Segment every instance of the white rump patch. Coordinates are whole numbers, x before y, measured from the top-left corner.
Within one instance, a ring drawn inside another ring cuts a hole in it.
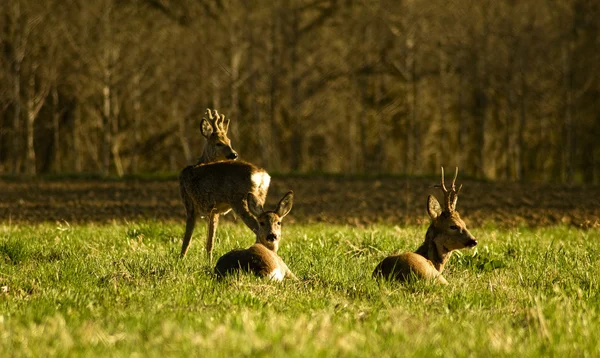
[[[251,180],[257,188],[268,188],[270,184],[270,177],[266,172],[262,171],[260,172],[256,172],[251,175]]]
[[[285,273],[282,269],[278,268],[274,269],[269,275],[269,279],[277,281],[283,281],[284,277],[285,277]]]

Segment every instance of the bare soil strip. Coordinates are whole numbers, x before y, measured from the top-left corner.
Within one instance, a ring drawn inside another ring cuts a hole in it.
[[[162,181],[134,180],[112,181],[75,179],[71,180],[0,180],[0,221],[24,222],[65,221],[72,223],[154,219],[185,222],[185,212],[179,196],[178,182],[174,180]],[[318,177],[278,177],[273,177],[268,200],[270,206],[288,190],[294,190],[296,199],[288,222],[322,222],[360,226],[375,223],[406,224],[418,224],[428,220],[425,208],[427,195],[432,194],[440,197],[439,189],[430,187],[438,182],[434,179],[406,178],[391,178],[371,179],[328,176]],[[587,228],[600,226],[600,186],[566,186],[483,182],[466,180],[456,208],[469,225],[479,225],[490,222],[503,226],[543,226],[561,224]],[[228,219],[234,219],[233,215],[227,214]]]

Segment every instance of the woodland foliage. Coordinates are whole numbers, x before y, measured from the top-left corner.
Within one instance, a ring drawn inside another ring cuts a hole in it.
[[[600,2],[589,0],[529,1],[501,0],[366,0],[254,0],[181,0],[10,0],[0,4],[0,172],[7,174],[72,173],[133,174],[143,172],[176,172],[200,157],[203,143],[198,126],[206,108],[216,108],[231,118],[230,137],[241,157],[276,172],[395,173],[417,175],[437,172],[440,165],[460,166],[463,173],[480,178],[573,183],[600,181]]]

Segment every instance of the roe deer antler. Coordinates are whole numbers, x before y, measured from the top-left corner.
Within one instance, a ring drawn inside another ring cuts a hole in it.
[[[455,183],[457,178],[458,172],[458,167],[456,167],[455,175],[453,179],[451,188],[452,189],[448,190],[445,185],[445,178],[444,169],[445,168],[441,167],[441,185],[436,185],[435,187],[441,188],[442,192],[444,193],[445,211],[452,212],[456,210],[456,205],[458,197],[458,194],[462,188],[462,184],[456,189]]]
[[[219,115],[216,109],[212,111],[208,108],[206,112],[208,118],[204,117],[212,127],[215,132],[222,132],[227,133],[229,124],[229,119],[226,119],[224,114]]]

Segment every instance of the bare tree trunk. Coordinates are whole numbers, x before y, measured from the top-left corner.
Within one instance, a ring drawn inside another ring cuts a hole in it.
[[[268,138],[269,147],[264,149],[269,151],[268,158],[268,163],[273,170],[281,171],[280,147],[279,142],[281,136],[280,129],[278,125],[279,89],[279,79],[280,67],[279,56],[281,56],[280,47],[278,44],[279,39],[277,35],[281,30],[280,11],[276,4],[273,8],[272,22],[270,34],[271,36],[270,66],[271,70],[269,92],[270,102],[269,113],[271,130],[269,140]]]
[[[9,60],[13,63],[10,67],[13,81],[12,92],[13,114],[11,142],[9,146],[11,148],[12,162],[12,174],[21,174],[23,161],[23,145],[22,118],[21,85],[22,67],[29,30],[27,25],[23,26],[22,15],[20,1],[10,3],[12,6],[7,21],[12,28],[13,36],[12,38],[13,46],[8,48]]]
[[[135,72],[133,80],[133,92],[132,96],[133,106],[133,112],[132,116],[133,122],[133,142],[133,152],[131,158],[131,172],[135,174],[139,169],[139,150],[141,143],[142,139],[141,132],[141,91],[140,78],[141,76],[139,72]]]
[[[257,75],[251,74],[249,86],[251,94],[251,105],[250,105],[252,117],[255,121],[255,131],[260,134],[257,136],[258,148],[258,156],[260,159],[262,165],[269,167],[269,158],[268,151],[274,150],[267,145],[271,138],[270,129],[263,116],[261,116],[261,112],[259,107],[257,95],[258,95],[257,88]],[[254,32],[250,28],[249,39],[250,46],[248,56],[248,70],[252,73],[254,70],[254,65],[255,51],[253,50],[255,38],[254,37]]]
[[[27,90],[28,94],[27,101],[27,110],[26,133],[26,174],[35,175],[36,171],[36,161],[34,143],[34,125],[36,113],[35,112],[35,76],[33,70],[29,77]]]
[[[520,111],[517,132],[517,139],[515,143],[515,177],[517,181],[523,181],[524,143],[524,134],[527,118],[527,108],[526,104],[527,98],[526,75],[523,66],[524,66],[522,57],[520,60],[520,85],[521,89],[520,94]]]
[[[512,168],[513,166],[514,151],[513,138],[513,131],[512,126],[514,122],[514,109],[513,105],[515,101],[514,100],[514,90],[510,89],[509,88],[507,109],[504,118],[505,128],[504,149],[503,147],[504,161],[504,176],[506,180],[514,179]]]
[[[117,92],[113,90],[111,98],[112,102],[111,106],[112,112],[112,116],[111,135],[112,139],[111,148],[111,152],[117,175],[121,178],[124,174],[124,167],[122,161],[120,150],[120,146],[126,135],[119,132],[119,126],[120,110],[121,110],[119,98]]]
[[[438,45],[439,67],[438,104],[440,124],[440,145],[436,159],[437,157],[436,169],[448,162],[449,156],[449,142],[446,118],[445,90],[446,78],[446,71],[447,61],[444,47],[445,41],[444,37],[442,36],[439,41]]]
[[[405,132],[406,136],[405,142],[406,146],[405,151],[405,174],[409,175],[413,173],[413,162],[415,146],[414,130],[416,119],[416,114],[415,101],[413,97],[415,93],[414,79],[411,75],[409,86],[411,87],[406,89],[407,98],[409,97],[406,102],[409,103],[410,112],[408,116],[408,124]],[[405,58],[406,63],[405,65],[407,69],[411,69],[411,74],[414,75],[413,71],[414,53],[412,50],[412,39],[407,39],[407,54]]]
[[[487,162],[491,164],[491,175],[494,180],[504,175],[501,167],[502,163],[501,158],[505,151],[502,150],[502,134],[501,131],[498,135],[491,138],[491,151],[493,154],[487,158]],[[499,101],[496,98],[491,104],[490,108],[492,119],[492,123],[497,125],[502,123],[500,105]],[[502,153],[496,153],[499,149]],[[500,141],[500,145],[496,144]]]
[[[48,95],[50,87],[47,83],[43,83],[36,88],[36,76],[35,74],[38,67],[37,62],[31,65],[31,71],[28,79],[27,94],[27,107],[26,136],[26,172],[32,175],[36,175],[35,133],[35,121]]]
[[[564,120],[563,124],[564,132],[563,160],[562,173],[562,177],[563,183],[571,184],[573,181],[573,146],[574,142],[573,139],[574,113],[575,109],[573,103],[574,72],[572,67],[571,60],[572,55],[570,50],[572,41],[570,38],[567,43],[563,44],[562,53],[564,88]]]
[[[487,174],[486,156],[487,140],[487,106],[488,108],[487,100],[487,81],[484,76],[487,76],[485,62],[485,58],[480,58],[477,65],[478,69],[477,81],[479,82],[475,91],[475,118],[479,120],[478,133],[478,170],[480,177],[485,178]]]
[[[103,89],[103,101],[102,124],[102,140],[101,151],[102,175],[109,175],[112,140],[112,128],[111,102],[110,98],[111,94],[111,88],[108,83],[110,80],[110,73],[107,69],[105,72],[105,81]]]
[[[111,147],[111,150],[115,167],[116,172],[118,176],[118,177],[122,177],[124,174],[124,168],[120,154],[120,146],[123,139],[123,137],[121,136],[114,136],[113,143]]]
[[[192,163],[192,156],[189,143],[187,136],[188,130],[187,126],[187,122],[185,116],[181,115],[178,104],[175,103],[172,108],[172,115],[176,120],[178,124],[178,135],[180,143],[182,148],[186,163]]]
[[[239,105],[240,67],[243,51],[240,47],[237,36],[237,26],[234,25],[230,30],[230,45],[231,56],[230,61],[231,81],[230,85],[231,97],[230,117],[234,119],[231,123],[229,129],[230,136],[235,140],[239,140],[239,126],[240,122],[239,113]],[[244,153],[246,144],[242,141],[239,141],[238,144],[241,148],[241,152]]]
[[[22,135],[21,128],[22,124],[21,119],[21,94],[20,96],[21,88],[21,62],[16,60],[13,64],[13,103],[14,109],[13,113],[12,134],[12,157],[13,161],[12,166],[12,170],[13,174],[17,174],[21,172],[22,158]]]
[[[74,168],[73,168],[76,173],[82,173],[82,158],[83,156],[81,142],[81,105],[79,99],[74,109],[73,125],[72,130],[72,138],[74,162]]]
[[[417,66],[417,53],[416,46],[411,46],[412,50],[412,58],[410,67],[411,75],[412,106],[412,121],[411,125],[412,131],[412,141],[413,145],[412,152],[413,156],[411,166],[415,165],[413,170],[410,174],[418,174],[422,172],[422,170],[416,166],[417,163],[421,163],[421,134],[421,130],[418,116],[419,106],[419,102]]]
[[[512,180],[515,176],[513,171],[515,154],[515,130],[518,130],[518,126],[515,114],[516,101],[515,97],[516,93],[516,84],[514,84],[515,58],[511,54],[508,65],[508,72],[506,75],[506,86],[504,87],[506,90],[507,103],[504,118],[505,127],[504,140],[505,141],[503,150],[504,160],[504,176],[506,180]],[[517,48],[516,40],[512,48]]]
[[[591,154],[590,158],[591,162],[591,183],[595,185],[600,184],[600,142],[596,140],[592,142],[591,147]],[[600,87],[599,85],[593,95],[593,102],[592,111],[595,115],[594,121],[594,125],[593,138],[600,138]]]
[[[369,170],[368,160],[369,162],[369,152],[367,140],[367,135],[369,132],[368,113],[365,105],[361,105],[361,110],[359,116],[359,120],[360,144],[360,154],[361,158],[360,163],[360,171],[364,172]]]
[[[292,8],[291,31],[290,46],[291,78],[292,78],[290,98],[290,112],[288,118],[288,123],[291,127],[292,133],[290,152],[290,169],[293,171],[301,171],[306,157],[306,145],[304,125],[303,120],[299,118],[300,113],[299,108],[301,102],[299,90],[300,78],[297,69],[297,65],[299,61],[298,51],[299,31],[299,27],[298,10]]]
[[[358,161],[358,153],[354,144],[359,136],[357,132],[357,125],[353,111],[349,111],[347,107],[343,109],[344,113],[345,121],[348,125],[347,126],[347,130],[348,130],[346,138],[348,142],[347,151],[348,149],[348,161],[342,164],[342,170],[346,171],[350,173],[357,173]]]
[[[220,93],[221,87],[220,80],[217,73],[213,73],[211,82],[213,87],[212,92],[213,97],[212,95],[213,108],[218,109],[220,108],[221,104],[221,100]]]
[[[456,131],[457,129],[457,146],[455,154],[457,162],[457,166],[467,167],[467,155],[468,149],[466,145],[466,141],[468,128],[465,124],[465,109],[463,92],[465,87],[464,82],[464,68],[459,71],[458,87],[456,92],[458,96],[457,100],[458,110]]]
[[[487,174],[486,152],[488,143],[487,133],[488,131],[487,113],[488,109],[488,90],[489,86],[487,68],[487,58],[489,42],[489,37],[488,8],[491,2],[487,0],[483,12],[483,29],[484,33],[481,51],[476,64],[476,79],[477,83],[475,91],[475,109],[476,113],[475,117],[479,122],[479,129],[477,143],[479,151],[478,156],[479,177],[485,178]]]
[[[53,158],[53,171],[56,173],[60,173],[62,168],[62,159],[60,149],[60,115],[61,115],[59,107],[59,96],[57,87],[56,85],[52,87],[52,107],[53,111],[52,116],[53,142],[54,155]]]
[[[103,32],[105,37],[104,50],[102,61],[103,73],[103,93],[102,120],[102,142],[101,146],[102,174],[108,176],[111,164],[111,151],[113,143],[113,138],[112,123],[113,119],[111,106],[112,102],[112,66],[111,43],[112,37],[111,14],[112,9],[109,7],[104,10],[103,19]]]

